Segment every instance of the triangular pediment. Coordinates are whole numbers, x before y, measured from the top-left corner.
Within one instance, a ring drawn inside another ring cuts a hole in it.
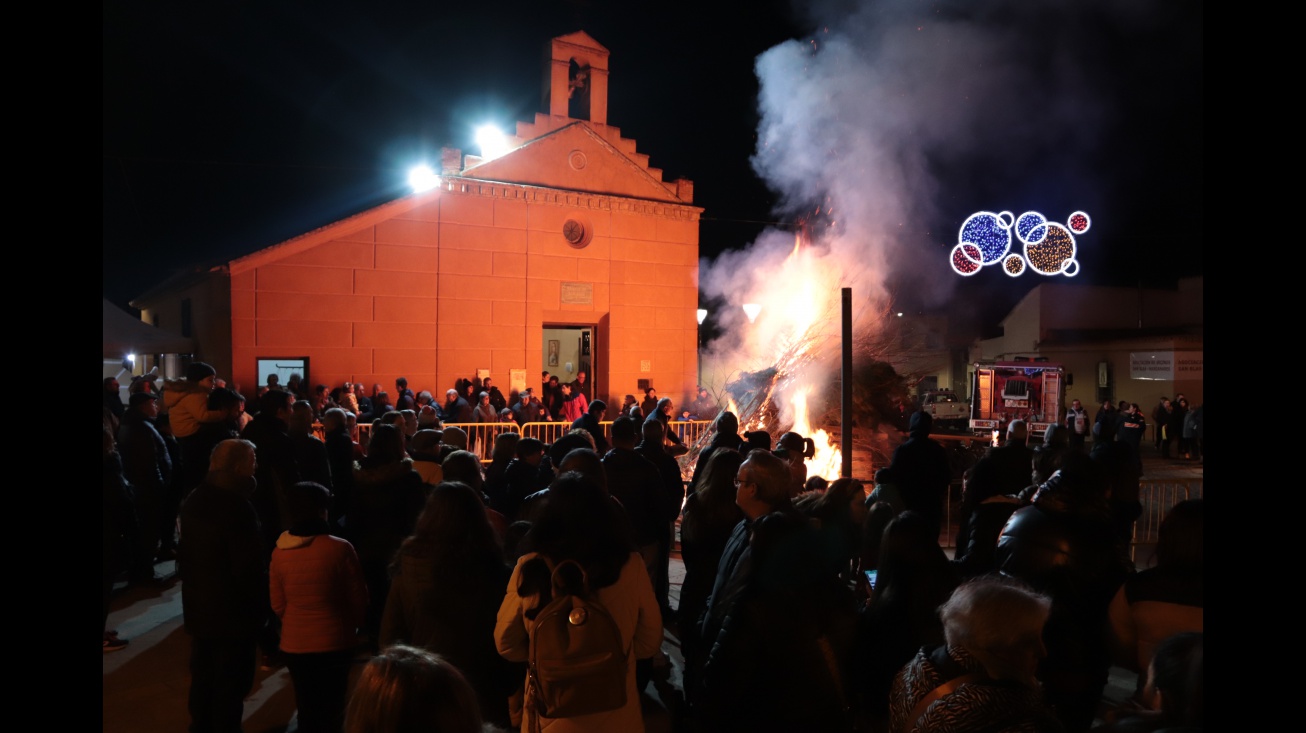
[[[463,171],[464,177],[575,191],[683,203],[662,181],[600,136],[583,121],[577,121],[532,140],[498,158],[471,166]]]
[[[582,30],[560,36],[552,40],[554,41],[584,47],[588,49],[598,50],[606,53],[609,50],[584,31]]]

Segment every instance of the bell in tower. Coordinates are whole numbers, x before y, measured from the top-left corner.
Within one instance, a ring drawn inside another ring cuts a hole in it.
[[[545,106],[551,116],[585,120],[595,124],[606,125],[609,51],[582,30],[550,40],[546,46],[548,61],[544,89]]]

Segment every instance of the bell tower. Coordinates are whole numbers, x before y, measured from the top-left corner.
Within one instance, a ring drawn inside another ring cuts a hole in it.
[[[608,60],[609,51],[582,30],[550,40],[546,45],[545,52],[546,62],[543,88],[544,104],[550,116],[585,120],[597,125],[607,125]]]

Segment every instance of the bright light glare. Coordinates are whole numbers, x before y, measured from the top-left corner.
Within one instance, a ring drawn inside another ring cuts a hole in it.
[[[419,165],[411,169],[408,178],[409,184],[415,192],[421,192],[429,190],[439,185],[440,179],[430,167],[425,165]]]
[[[136,359],[136,355],[131,353],[130,353],[126,355],[126,359],[134,363]]]
[[[708,313],[707,309],[697,309],[696,314],[697,322],[700,326],[703,323]]]
[[[508,142],[503,132],[493,125],[487,124],[478,127],[475,133],[476,142],[480,146],[483,160],[491,160],[497,158],[508,152]]]
[[[752,303],[747,303],[742,306],[751,324],[754,323],[762,307],[760,304]]]

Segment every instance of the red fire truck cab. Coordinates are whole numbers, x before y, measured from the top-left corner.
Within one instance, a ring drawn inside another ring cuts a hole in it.
[[[989,437],[995,431],[1004,436],[1007,423],[1018,419],[1026,421],[1030,438],[1041,437],[1049,425],[1058,423],[1064,414],[1065,374],[1061,365],[1045,361],[1018,360],[975,364],[972,386],[970,428],[975,435]]]

